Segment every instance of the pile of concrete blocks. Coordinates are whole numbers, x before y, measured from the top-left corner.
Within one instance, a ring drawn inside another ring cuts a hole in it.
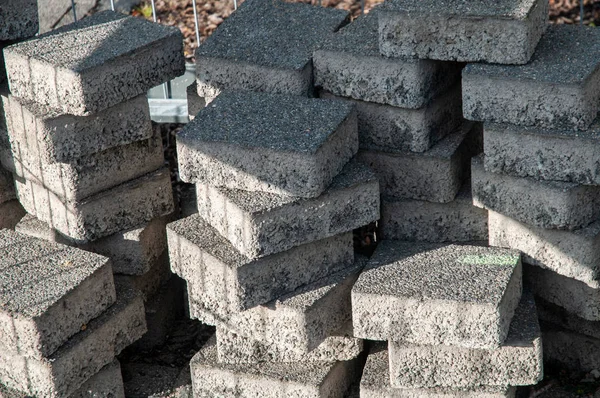
[[[2,244],[0,259],[0,369],[0,396],[13,397],[124,397],[123,386],[119,363],[115,358],[123,349],[141,337],[146,331],[143,301],[138,291],[125,281],[114,281],[110,260],[106,257],[68,246],[32,237],[3,228],[0,232]]]
[[[122,275],[141,291],[146,302],[152,332],[165,333],[156,325],[158,314],[177,314],[168,305],[178,298],[183,302],[183,288],[178,289],[176,280],[171,281],[166,242],[166,226],[174,210],[170,171],[165,165],[161,135],[152,128],[146,94],[149,89],[184,73],[182,35],[177,29],[108,11],[99,13],[70,25],[5,48],[4,53],[10,93],[3,98],[8,130],[8,140],[1,153],[2,164],[14,174],[18,199],[28,213],[15,227],[19,232],[93,252],[108,257],[116,274]],[[155,335],[145,342],[156,341]]]

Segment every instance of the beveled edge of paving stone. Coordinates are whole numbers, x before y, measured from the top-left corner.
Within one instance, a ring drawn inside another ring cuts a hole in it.
[[[478,18],[495,18],[503,20],[526,20],[534,7],[537,0],[501,0],[499,1],[491,0],[472,2],[467,2],[459,0],[447,0],[443,5],[433,0],[391,0],[382,5],[381,11],[404,13],[410,16],[426,15],[427,16],[433,15],[445,17],[458,17],[462,19]]]

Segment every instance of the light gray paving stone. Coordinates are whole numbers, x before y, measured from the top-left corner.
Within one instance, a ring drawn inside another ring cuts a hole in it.
[[[556,326],[571,332],[577,333],[600,340],[600,322],[596,321],[590,321],[577,316],[560,307],[541,298],[537,297],[536,300],[536,306],[538,313],[538,317],[543,326],[549,324]],[[547,330],[548,328],[541,327],[543,330]]]
[[[96,374],[87,381],[74,393],[69,396],[69,398],[125,398],[125,395],[120,365],[119,361],[115,359],[113,362],[105,366]]]
[[[474,206],[473,207],[470,183],[466,182],[453,201],[448,203],[436,203],[418,200],[404,199],[382,198],[380,228],[383,239],[434,242],[453,242],[488,241],[488,211]]]
[[[15,228],[19,221],[27,214],[21,205],[18,200],[12,200],[7,202],[0,204],[0,229],[6,228],[11,230]]]
[[[351,232],[307,244],[276,254],[255,260],[247,258],[233,248],[231,244],[198,215],[196,214],[167,225],[168,247],[172,270],[188,282],[188,294],[191,299],[200,303],[206,310],[204,315],[199,319],[208,324],[215,324],[218,319],[226,319],[233,313],[248,309],[260,304],[265,304],[302,286],[316,281],[324,277],[352,266],[354,259]]]
[[[597,160],[600,156],[600,119],[597,119],[587,131],[581,132],[569,129],[555,130],[494,124],[484,124],[484,137],[485,169],[491,172],[503,173],[523,177],[531,177],[536,179],[562,181],[593,185],[600,185],[600,168]]]
[[[469,159],[480,151],[478,147],[472,144],[478,141],[481,134],[480,126],[466,123],[433,146],[430,150],[422,153],[416,153],[408,151],[390,151],[384,147],[379,150],[360,150],[357,159],[373,169],[379,177],[382,195],[392,198],[426,200],[431,202],[446,203],[453,201],[469,174]]]
[[[41,359],[33,359],[6,352],[0,358],[0,383],[4,383],[9,388],[15,389],[34,396],[55,398],[68,396],[76,391],[91,377],[112,361],[126,347],[142,336],[146,331],[143,302],[141,297],[135,290],[125,286],[117,286],[117,302],[106,310],[102,315],[88,323],[84,330],[74,336],[49,357]]]
[[[0,260],[0,351],[13,353],[33,358],[47,357],[53,353],[86,323],[99,315],[115,302],[115,290],[110,263],[107,258],[91,253],[31,237],[9,230],[0,230],[1,251]]]
[[[307,96],[312,95],[313,85],[312,68],[312,53],[325,36],[335,31],[346,22],[349,14],[345,11],[275,0],[252,0],[240,6],[196,51],[196,69],[198,95],[210,103],[223,89],[247,90]]]
[[[45,222],[52,228],[75,241],[80,242],[91,241],[114,234],[120,231],[131,229],[156,218],[172,213],[174,209],[170,177],[170,172],[166,169],[159,170],[100,193],[73,204],[63,203],[60,199],[44,188],[29,181],[16,180],[17,194],[22,205],[28,213]]]
[[[515,398],[516,387],[487,386],[475,387],[468,389],[434,388],[411,389],[403,388],[395,388],[391,386],[390,381],[388,349],[381,344],[371,348],[367,360],[360,383],[360,397],[363,398],[468,398]]]
[[[460,65],[427,60],[389,58],[381,56],[379,49],[378,24],[378,7],[359,17],[353,22],[331,35],[324,37],[313,56],[313,62],[315,85],[335,95],[370,102],[390,105],[396,107],[413,109],[422,108],[444,91],[459,82]]]
[[[467,119],[553,129],[585,130],[590,126],[599,111],[600,87],[600,56],[600,33],[592,28],[564,25],[550,26],[541,40],[531,61],[525,66],[511,66],[475,64],[468,65],[463,71],[463,114]]]
[[[555,181],[539,181],[532,178],[521,178],[498,173],[487,172],[484,167],[484,156],[472,159],[472,187],[473,203],[477,206],[503,214],[516,220],[536,227],[550,229],[564,229],[571,230],[589,225],[600,217],[600,186],[587,186],[574,183]]]
[[[424,152],[437,142],[460,127],[463,121],[462,117],[460,87],[455,87],[446,93],[418,109],[408,109],[340,97],[322,90],[319,97],[349,101],[356,106],[358,122],[359,144],[361,149],[378,148],[385,148],[391,150],[407,150],[415,152]]]
[[[597,261],[600,256],[600,222],[595,222],[586,227],[572,231],[538,228],[517,221],[494,211],[489,211],[489,242],[491,246],[510,248],[521,251],[523,256],[523,261],[529,264],[548,269],[566,277],[575,279],[587,284],[591,287],[597,288],[600,277],[600,266]]]
[[[374,173],[367,167],[353,160],[343,168],[323,194],[313,199],[303,199],[286,195],[215,188],[208,184],[197,184],[197,206],[200,215],[235,247],[242,254],[250,258],[262,257],[287,250],[303,244],[326,238],[364,226],[379,219],[379,183]]]
[[[354,378],[358,376],[358,360],[344,361],[302,362],[286,363],[265,362],[254,364],[229,364],[219,363],[214,338],[190,360],[194,397],[205,398],[220,396],[236,398],[260,396],[266,398],[342,398]]]
[[[352,289],[352,316],[355,336],[373,340],[390,340],[401,339],[405,344],[441,345],[488,349],[499,348],[508,334],[510,323],[521,296],[522,284],[521,279],[522,271],[519,251],[484,247],[391,241],[380,242],[373,256]]]
[[[189,121],[193,120],[198,113],[206,106],[206,100],[202,97],[198,95],[197,83],[195,82],[188,86],[186,90],[188,111]]]
[[[441,5],[434,0],[392,0],[382,5],[379,15],[379,43],[381,53],[386,56],[399,56],[463,62],[486,62],[504,64],[524,64],[529,61],[546,27],[548,19],[548,2],[544,0],[512,0],[467,2],[460,0],[450,0]]]
[[[0,41],[14,40],[27,38],[35,35],[39,30],[38,7],[38,0],[0,0],[0,20],[2,23],[0,26]]]
[[[600,369],[600,339],[594,338],[559,328],[552,325],[549,326],[542,323],[543,332],[544,354],[544,362],[550,365],[559,365],[561,369],[568,369],[579,372],[591,372]]]
[[[156,24],[139,18],[129,17],[110,11],[104,11],[74,23],[39,36],[33,39],[7,47],[4,51],[7,74],[13,96],[45,105],[62,113],[81,116],[95,114],[110,107],[143,94],[151,88],[185,73],[182,34],[177,28]]]
[[[177,136],[177,147],[180,178],[188,183],[206,183],[219,187],[265,192],[311,198],[320,195],[358,150],[358,138],[356,112],[350,104],[331,100],[303,98],[296,96],[235,91],[223,93],[207,107],[202,110]]]
[[[401,388],[433,388],[437,387],[456,388],[470,388],[484,385],[491,386],[520,386],[537,384],[543,377],[542,338],[533,295],[529,292],[525,292],[515,312],[507,338],[499,348],[489,349],[464,348],[445,345],[412,345],[389,341],[390,379],[392,387]]]
[[[55,111],[48,107],[32,101],[25,101],[10,95],[4,98],[4,106],[6,110],[7,121],[13,137],[21,137],[19,142],[36,143],[26,148],[45,164],[58,162],[73,163],[79,158],[109,149],[148,139],[153,136],[148,104],[148,100],[145,95],[141,95],[90,116],[74,116]]]

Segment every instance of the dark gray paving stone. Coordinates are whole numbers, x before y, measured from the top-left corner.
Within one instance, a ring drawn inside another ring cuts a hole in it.
[[[543,331],[544,357],[544,361],[549,364],[562,367],[560,369],[568,369],[578,372],[588,372],[597,371],[600,367],[600,339],[598,339],[550,325],[542,324]],[[549,395],[548,398],[556,398]]]
[[[69,396],[69,398],[125,398],[125,394],[121,372],[121,367],[119,361],[115,359],[113,362],[105,366],[87,381],[74,393]]]
[[[600,339],[600,322],[596,321],[589,321],[571,313],[559,306],[551,303],[539,297],[536,297],[536,306],[538,313],[538,318],[543,325],[552,324],[568,331],[584,335],[596,339]],[[549,328],[542,328],[546,330]]]
[[[0,21],[3,21],[0,25],[0,41],[23,39],[34,36],[39,31],[38,4],[37,0],[0,0]]]

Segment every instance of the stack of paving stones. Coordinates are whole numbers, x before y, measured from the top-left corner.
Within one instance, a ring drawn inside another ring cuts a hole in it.
[[[171,219],[174,208],[169,169],[165,165],[161,136],[152,129],[146,93],[150,88],[184,73],[182,36],[179,30],[107,11],[37,37],[5,48],[4,52],[10,92],[3,100],[8,128],[9,145],[2,150],[1,163],[14,174],[18,199],[28,213],[15,227],[19,232],[100,254],[111,259],[113,271],[126,279],[142,292],[146,305],[151,332],[144,339],[146,349],[160,343],[166,332],[164,327],[177,312],[171,309],[183,301],[183,288],[171,275],[166,244],[166,225]]]
[[[115,358],[124,348],[140,338],[146,331],[143,300],[138,291],[125,281],[114,281],[110,260],[103,256],[68,246],[32,237],[3,228],[0,232],[2,245],[0,260],[0,365],[0,396],[11,398],[30,397],[125,397],[119,363]]]

